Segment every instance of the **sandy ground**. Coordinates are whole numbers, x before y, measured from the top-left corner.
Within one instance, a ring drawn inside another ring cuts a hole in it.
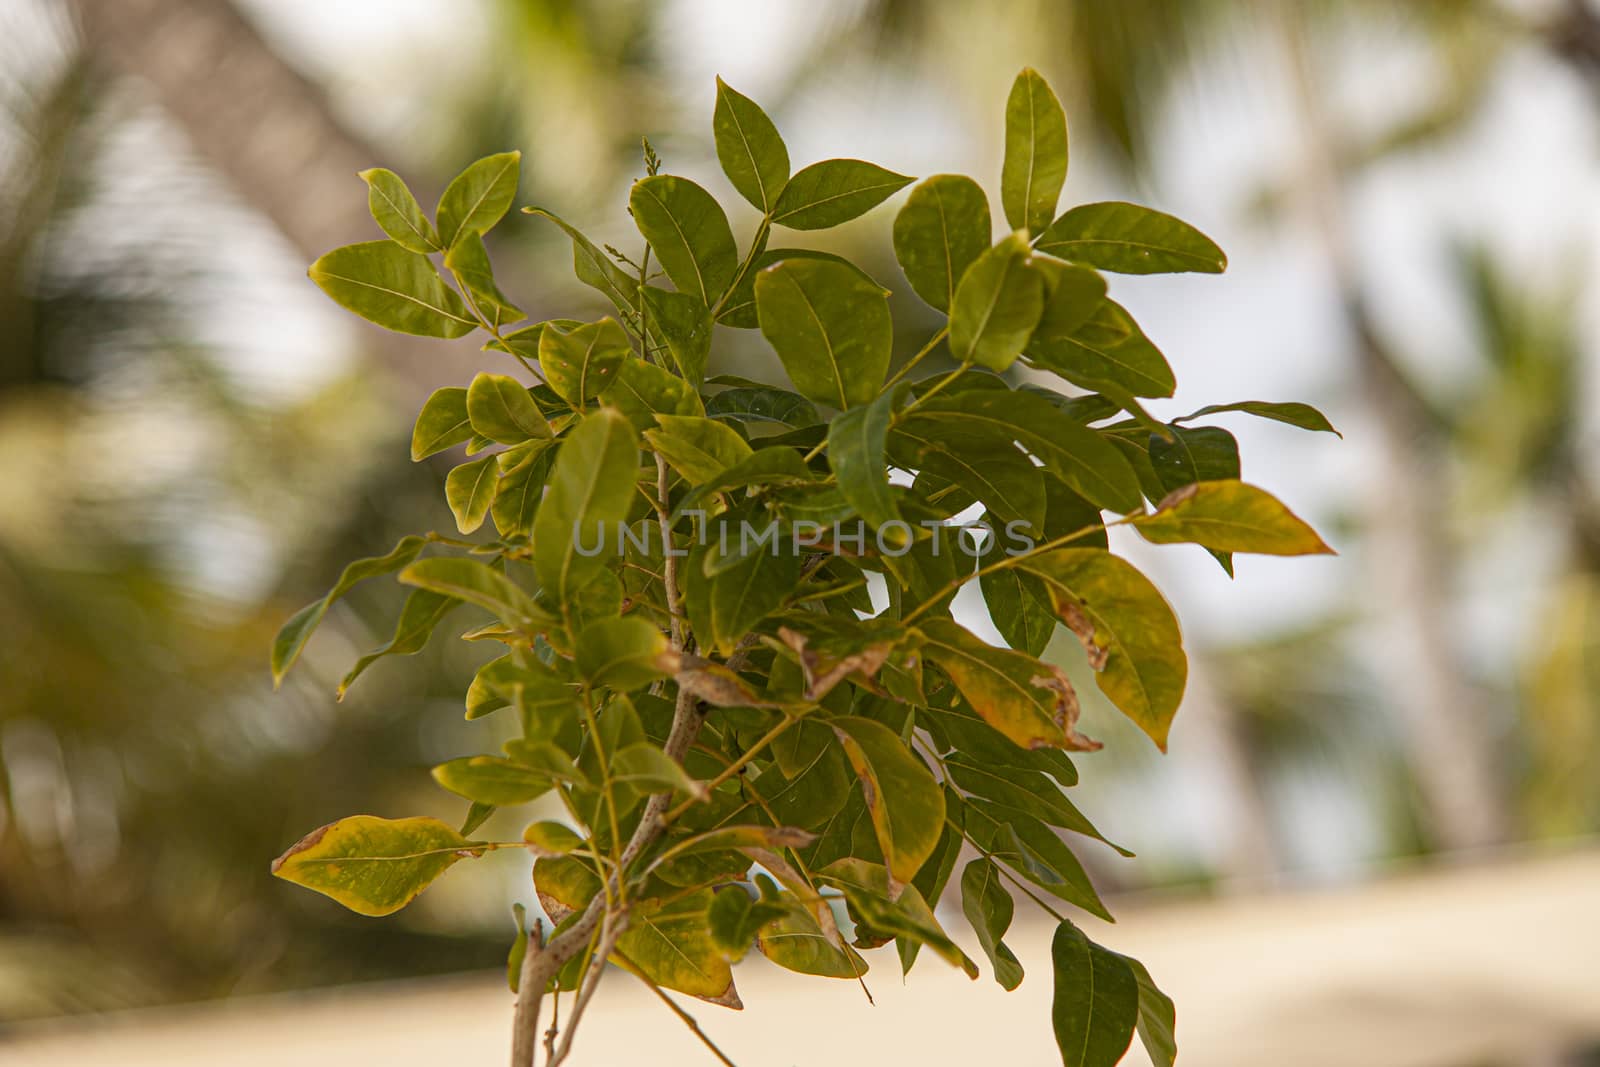
[[[1085,922],[1092,937],[1143,960],[1179,1004],[1180,1063],[1188,1067],[1448,1067],[1556,1065],[1578,1046],[1600,1047],[1600,850],[1591,849],[1398,876],[1358,888],[1211,901],[1117,903],[1118,925]],[[0,1063],[10,1067],[246,1067],[375,1064],[393,1066],[502,1064],[512,1001],[498,975],[234,1001],[220,1006],[130,1014],[112,1019],[38,1024],[0,1045]],[[1008,939],[1029,972],[1020,990],[1007,995],[986,976],[975,984],[927,954],[904,984],[891,953],[873,954],[872,1008],[854,983],[798,978],[755,959],[736,971],[746,1010],[738,1013],[690,1001],[690,1010],[740,1067],[795,1067],[816,1064],[990,1063],[1026,1067],[1060,1064],[1048,1029],[1050,925],[1028,919]],[[613,970],[580,1033],[570,1063],[583,1067],[704,1065],[713,1062],[683,1026],[642,986]],[[1127,1064],[1146,1063],[1136,1041]]]

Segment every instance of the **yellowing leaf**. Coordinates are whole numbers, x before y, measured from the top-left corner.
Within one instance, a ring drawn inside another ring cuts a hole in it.
[[[943,829],[945,813],[944,795],[929,771],[907,749],[896,734],[880,722],[858,717],[842,717],[829,722],[860,780],[868,811],[892,879],[902,883],[909,882],[936,848]]]
[[[1282,555],[1335,554],[1312,528],[1266,491],[1237,480],[1204,481],[1173,492],[1161,501],[1154,513],[1133,519],[1133,523],[1144,538],[1158,544],[1190,542],[1218,551]]]
[[[392,820],[360,814],[343,819],[312,832],[273,862],[272,874],[330,897],[353,911],[368,916],[385,916],[403,907],[459,859],[481,854],[468,839],[437,819],[420,817]]]
[[[1060,549],[1030,558],[1018,565],[1045,582],[1057,617],[1079,637],[1089,655],[1090,664],[1098,670],[1097,683],[1118,708],[1144,730],[1162,750],[1186,685],[1187,665],[1177,621],[1160,592],[1132,565],[1102,549]]]

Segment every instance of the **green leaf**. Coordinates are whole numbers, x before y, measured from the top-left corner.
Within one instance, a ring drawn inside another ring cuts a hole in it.
[[[918,710],[918,720],[928,727],[942,746],[957,750],[970,760],[998,770],[1013,769],[1021,771],[1049,773],[1063,786],[1075,785],[1078,780],[1076,768],[1071,759],[1062,749],[1050,747],[1023,748],[983,721],[971,708],[953,704],[949,707],[925,707]]]
[[[765,926],[757,937],[757,947],[766,958],[781,967],[801,974],[844,979],[856,979],[866,974],[869,968],[865,960],[849,946],[830,941],[812,914],[800,904],[791,902],[785,915]]]
[[[472,332],[478,324],[458,295],[445,284],[429,259],[388,239],[350,245],[328,252],[313,263],[307,274],[332,300],[359,316],[395,332],[443,338],[457,338]]]
[[[1214,427],[1183,427],[1175,424],[1166,428],[1172,440],[1165,440],[1153,434],[1150,439],[1148,449],[1151,465],[1163,488],[1170,493],[1198,482],[1221,479],[1238,479],[1241,471],[1237,441],[1229,431]],[[1229,576],[1233,575],[1232,553],[1208,549]]]
[[[1111,917],[1080,862],[1055,831],[1035,815],[981,798],[969,798],[963,805],[963,826],[974,841],[993,857],[1047,892],[1109,922]],[[1133,855],[1107,840],[1083,820],[1088,830],[1078,827],[1069,828],[1101,841],[1125,856]]]
[[[1054,632],[1056,619],[1042,606],[1043,587],[1036,580],[1012,567],[979,574],[979,584],[992,621],[1009,647],[1035,657],[1041,655]],[[983,564],[997,562],[1000,557],[998,543],[995,552]]]
[[[496,527],[503,536],[530,533],[549,471],[554,441],[539,441],[535,443],[540,451],[527,462],[518,464],[511,473],[506,473],[501,459],[502,475],[490,509]]]
[[[906,748],[897,735],[881,723],[860,717],[843,717],[828,721],[861,782],[862,791],[880,847],[883,851],[891,877],[898,882],[909,882],[936,848],[943,826],[945,810],[943,793],[929,771]]]
[[[936,309],[948,312],[953,304],[957,287],[966,269],[990,247],[992,230],[989,206],[983,190],[976,182],[966,176],[943,174],[927,178],[914,188],[894,221],[893,240],[894,253],[912,287],[923,300]]]
[[[549,791],[552,784],[549,778],[510,760],[491,756],[476,756],[452,760],[434,767],[432,775],[438,784],[447,790],[475,802],[500,807],[527,803]]]
[[[999,869],[989,859],[974,859],[964,868],[961,880],[962,908],[993,968],[995,981],[1008,991],[1014,990],[1022,981],[1024,973],[1019,961],[1002,939],[1010,925],[1014,914],[1014,901],[1002,883]]]
[[[983,389],[941,394],[922,402],[905,424],[910,426],[913,418],[933,434],[943,434],[954,443],[958,440],[1015,440],[1045,463],[1047,468],[1095,505],[1128,513],[1141,507],[1142,497],[1136,473],[1121,452],[1105,438],[1077,422],[1041,394],[1024,390]]]
[[[482,316],[497,329],[528,317],[499,288],[494,278],[491,263],[481,237],[476,232],[468,231],[459,235],[444,258],[445,265],[452,272]]]
[[[1005,114],[1005,148],[1001,180],[1002,202],[1008,223],[1014,229],[1027,229],[1036,234],[1046,229],[1055,215],[1056,204],[1068,170],[1067,122],[1059,101],[1045,80],[1032,68],[1024,68],[1018,75],[1009,94]]]
[[[551,820],[542,820],[530,824],[523,832],[523,839],[537,854],[551,856],[564,855],[585,846],[586,842],[584,838],[567,825]]]
[[[1138,1014],[1139,992],[1135,977],[1124,958],[1087,939],[1084,934],[1068,921],[1059,924],[1052,942],[1054,985],[1051,1014],[1056,1041],[1061,1053],[1064,1067],[1112,1067],[1120,1061],[1131,1041]]]
[[[766,386],[752,386],[727,389],[712,396],[705,401],[706,414],[715,417],[733,418],[746,422],[772,422],[795,428],[802,428],[820,425],[822,421],[814,405],[796,392]]]
[[[950,349],[955,358],[997,371],[1005,371],[1027,344],[1044,309],[1044,282],[1039,273],[1029,268],[1030,252],[1025,234],[1019,231],[1010,235],[980,255],[965,272],[956,291],[950,313]]]
[[[459,235],[470,232],[482,235],[500,221],[515,199],[520,173],[520,152],[513,151],[483,158],[470,165],[447,186],[438,204],[437,217],[440,237],[447,247],[453,245]]]
[[[612,756],[610,770],[613,781],[634,786],[647,793],[674,792],[695,796],[704,796],[705,787],[688,774],[681,765],[668,757],[660,748],[646,741],[626,746]]]
[[[801,557],[784,544],[781,537],[774,545],[756,548],[738,557],[737,561],[707,577],[702,566],[706,553],[703,549],[690,557],[685,592],[685,607],[698,640],[726,655],[732,653],[740,640],[757,624],[787,601],[800,577]],[[742,531],[736,524],[727,532],[731,547],[737,552]]]
[[[860,216],[914,180],[871,163],[855,159],[831,159],[808,165],[789,179],[771,212],[773,223],[797,230],[812,230],[829,228]]]
[[[821,827],[841,810],[852,783],[852,773],[839,742],[831,730],[817,722],[804,720],[773,745],[780,764],[768,768],[752,783],[780,822],[810,829]]]
[[[534,521],[534,568],[545,591],[562,601],[569,599],[586,579],[606,567],[606,552],[593,550],[595,545],[612,544],[635,499],[639,457],[635,434],[625,415],[615,409],[603,407],[586,415],[564,439],[552,471],[547,492]],[[579,551],[580,540],[586,554]]]
[[[1132,565],[1106,551],[1090,548],[1064,548],[1033,557],[1018,565],[1041,579],[1048,589],[1058,618],[1077,635],[1097,672],[1098,687],[1164,751],[1171,722],[1181,700],[1187,678],[1187,664],[1176,619],[1160,592]]]
[[[471,439],[473,430],[467,408],[467,390],[459,387],[444,387],[433,392],[425,403],[414,425],[411,447],[411,459],[417,461]]]
[[[511,993],[517,993],[520,985],[520,974],[525,960],[529,937],[526,922],[526,907],[519,902],[513,904],[514,921],[517,932],[508,955],[507,964],[507,980]]]
[[[1027,349],[1028,358],[1036,365],[1090,390],[1144,397],[1169,397],[1175,389],[1175,376],[1161,351],[1144,335],[1127,311],[1110,299],[1102,300],[1089,318],[1067,332],[1046,331],[1043,327],[1035,333]]]
[[[646,431],[644,435],[651,446],[676,470],[692,483],[700,483],[715,477],[728,468],[752,455],[752,449],[737,432],[725,424],[706,417],[661,415],[656,418],[661,428]]]
[[[910,884],[902,886],[897,897],[891,901],[889,880],[884,866],[857,858],[845,858],[829,864],[814,875],[818,883],[841,889],[846,895],[851,911],[858,918],[857,945],[863,945],[863,936],[878,939],[895,938],[903,942],[927,946],[952,965],[962,969],[971,978],[977,978],[977,967],[949,937],[918,890]]]
[[[1306,403],[1244,401],[1227,404],[1207,406],[1173,421],[1183,422],[1211,414],[1223,413],[1236,411],[1314,431],[1330,432],[1342,437],[1321,412]]]
[[[461,558],[438,557],[417,561],[401,572],[399,579],[402,583],[415,586],[479,606],[494,614],[510,627],[521,630],[543,630],[555,622],[524,591],[505,575],[478,560]]]
[[[552,433],[549,423],[532,399],[527,388],[510,376],[480,372],[474,378],[467,392],[465,404],[474,432],[500,444],[517,444],[534,438],[550,438]]]
[[[620,692],[639,688],[671,673],[674,658],[665,636],[652,624],[641,618],[631,616],[598,620],[586,626],[577,637],[575,663],[578,674],[593,687],[606,686]]]
[[[762,270],[755,280],[755,294],[761,330],[778,355],[797,390],[809,399],[844,409],[874,400],[884,381],[892,351],[892,323],[886,292],[852,268],[828,260],[793,259]]]
[[[726,215],[709,192],[688,179],[667,175],[657,175],[634,182],[628,202],[638,228],[655,252],[664,270],[680,292],[692,295],[708,306],[714,304],[730,286],[738,267],[738,252]]]
[[[735,328],[756,329],[759,325],[754,289],[755,281],[764,269],[778,263],[795,260],[818,260],[832,262],[848,268],[861,277],[867,284],[877,287],[877,283],[858,267],[842,257],[831,253],[809,249],[778,248],[765,250],[758,255],[724,300],[721,308],[716,315],[716,322]],[[746,385],[760,384],[744,381]]]
[[[836,417],[829,425],[828,456],[841,493],[853,509],[869,524],[880,529],[886,541],[896,545],[905,543],[909,536],[895,527],[881,529],[890,522],[904,525],[887,477],[886,440],[896,407],[903,405],[909,394],[909,388],[901,387],[884,392],[867,405],[851,409]]]
[[[451,470],[446,480],[446,497],[461,534],[472,533],[481,526],[495,497],[498,488],[499,468],[494,454],[458,466]]]
[[[624,966],[640,971],[661,987],[731,1006],[741,1006],[734,990],[730,966],[713,944],[704,919],[713,895],[708,888],[653,909],[646,908],[635,912],[628,928],[617,940],[617,956]]]
[[[1048,747],[1091,750],[1100,746],[1077,734],[1074,728],[1078,712],[1077,698],[1061,672],[1024,653],[992,647],[952,620],[934,619],[921,624],[923,656],[950,677],[959,692],[983,720],[1022,748]]]
[[[622,314],[632,314],[637,302],[638,279],[624,270],[577,229],[556,215],[542,208],[530,207],[523,209],[525,213],[545,218],[559,226],[572,241],[574,256],[574,272],[579,281],[603,293]]]
[[[309,638],[323,619],[329,607],[355,585],[365,579],[400,570],[415,560],[427,542],[422,537],[408,536],[401,539],[391,551],[382,556],[370,557],[352,562],[344,568],[338,580],[324,597],[300,610],[281,627],[274,640],[271,656],[271,668],[276,687],[297,659]]]
[[[1137,1031],[1154,1067],[1173,1067],[1177,1053],[1175,1037],[1175,1008],[1171,999],[1157,987],[1145,966],[1139,961],[1130,957],[1122,956],[1135,977],[1139,995],[1139,1007]]]
[[[424,254],[442,250],[443,246],[435,229],[402,179],[392,171],[380,167],[359,172],[358,176],[367,184],[369,192],[369,209],[373,217],[388,236],[403,247],[411,251]]]
[[[459,859],[480,854],[465,837],[438,820],[422,817],[391,820],[360,814],[337,821],[310,833],[273,862],[272,874],[330,897],[351,910],[366,916],[382,916],[398,911]]]
[[[765,214],[771,213],[790,174],[790,161],[783,141],[772,121],[756,103],[731,88],[718,77],[713,127],[717,156],[724,172],[740,195]]]
[[[1036,246],[1039,251],[1108,271],[1129,274],[1181,272],[1221,273],[1226,267],[1226,256],[1212,240],[1190,225],[1174,217],[1149,208],[1122,202],[1105,202],[1080,205],[1064,213],[1040,237]]]
[[[913,424],[908,428],[901,427],[891,438],[891,453],[899,463],[958,486],[975,499],[983,502],[1000,524],[999,531],[1006,522],[1019,521],[1036,531],[1042,530],[1046,511],[1044,476],[1035,464],[1011,442],[997,442],[977,447],[952,447],[928,431],[927,423]]]
[[[662,368],[631,355],[624,359],[612,383],[600,395],[601,403],[615,407],[625,415],[636,429],[647,429],[656,426],[656,415],[698,415],[702,413],[700,400],[690,383]]]
[[[412,590],[405,603],[391,639],[383,646],[361,657],[341,681],[336,694],[341,701],[345,693],[371,664],[388,655],[412,655],[422,650],[436,626],[461,602],[455,598],[423,589]]]
[[[788,915],[790,909],[777,901],[753,900],[743,887],[735,885],[717,891],[707,910],[706,925],[713,945],[728,963],[737,963],[744,955],[764,927]]]
[[[799,485],[816,481],[816,476],[794,449],[783,446],[773,446],[760,449],[727,467],[710,479],[701,482],[679,503],[678,512],[684,513],[712,495],[733,489],[772,485]]]
[[[1282,555],[1335,554],[1312,528],[1266,491],[1237,480],[1205,481],[1173,492],[1160,503],[1154,513],[1134,518],[1133,523],[1145,539],[1158,544],[1190,542],[1219,551]]]
[[[539,364],[548,384],[575,409],[582,408],[586,401],[597,396],[611,384],[632,349],[624,330],[614,319],[607,317],[596,322],[584,324],[567,332],[548,326],[541,334],[539,345]]]
[[[686,292],[672,292],[652,286],[646,286],[640,290],[651,325],[667,343],[669,353],[683,378],[697,387],[704,378],[713,332],[713,321],[705,303]]]

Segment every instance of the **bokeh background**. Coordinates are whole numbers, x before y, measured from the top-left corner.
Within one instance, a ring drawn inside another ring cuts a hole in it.
[[[997,188],[1005,91],[1019,66],[1036,65],[1061,92],[1073,133],[1066,202],[1133,198],[1196,222],[1230,253],[1227,275],[1112,280],[1179,373],[1179,396],[1148,406],[1167,417],[1230,399],[1309,400],[1327,412],[1344,439],[1232,416],[1245,471],[1325,531],[1338,559],[1242,559],[1232,582],[1199,550],[1133,547],[1184,618],[1195,673],[1166,758],[1100,707],[1086,713],[1108,750],[1086,761],[1077,803],[1140,857],[1084,856],[1131,935],[1208,962],[1173,989],[1193,1062],[1320,1062],[1460,1065],[1600,1063],[1600,874],[1592,836],[1600,819],[1600,471],[1595,463],[1600,225],[1600,7],[1587,0],[590,0],[0,0],[0,1062],[70,1062],[61,1044],[100,1014],[500,966],[527,866],[496,856],[453,874],[402,915],[376,923],[267,877],[267,861],[307,829],[355,811],[461,817],[425,768],[480,746],[458,703],[480,653],[442,638],[417,658],[384,660],[339,704],[331,692],[352,659],[386,641],[400,590],[369,582],[339,604],[280,693],[265,666],[270,635],[356,556],[383,552],[404,532],[448,527],[440,465],[406,461],[410,420],[425,393],[486,364],[472,342],[423,341],[364,327],[325,302],[303,266],[331,246],[374,236],[357,170],[383,164],[404,174],[426,204],[472,158],[522,148],[524,204],[548,204],[601,240],[633,240],[623,205],[647,135],[672,171],[706,183],[747,233],[752,221],[716,169],[709,118],[718,74],[773,113],[797,162],[856,155],[911,175],[964,171]],[[1396,916],[1361,935],[1394,945],[1461,891],[1470,901],[1404,955],[1460,974],[1463,948],[1495,941],[1527,967],[1495,963],[1469,999],[1427,989],[1447,1035],[1497,1025],[1494,1041],[1405,1040],[1424,1013],[1382,983],[1389,967],[1288,1019],[1260,998],[1321,973],[1349,945],[1333,915]],[[514,297],[537,312],[596,311],[557,230],[514,213],[490,241]],[[895,288],[885,206],[830,239]],[[1293,1058],[1250,1060],[1247,1032],[1290,1026]],[[748,335],[735,338],[721,367],[759,376],[773,368]],[[1217,975],[1230,976],[1227,1026],[1192,1023]],[[910,350],[930,331],[925,309],[897,295],[897,333]],[[1555,924],[1542,941],[1517,925],[1532,914]]]

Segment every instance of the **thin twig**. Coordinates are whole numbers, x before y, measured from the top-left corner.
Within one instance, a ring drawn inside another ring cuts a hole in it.
[[[659,985],[635,965],[631,972],[636,976],[679,1017],[691,1031],[725,1067],[738,1067],[711,1039],[700,1027],[697,1020],[667,995]]]

